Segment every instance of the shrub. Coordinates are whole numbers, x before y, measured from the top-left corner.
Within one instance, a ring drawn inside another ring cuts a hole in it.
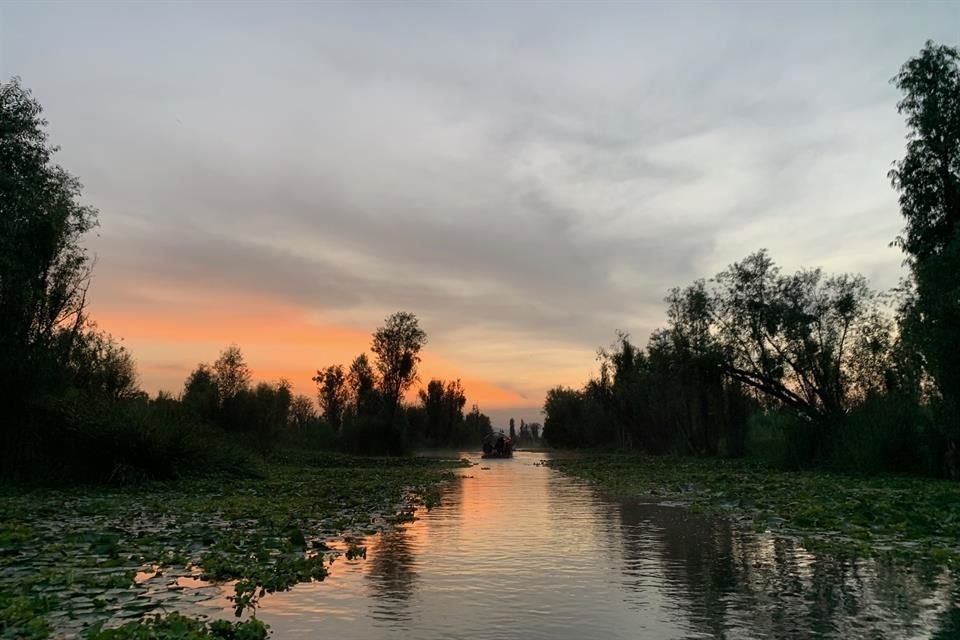
[[[809,465],[816,459],[818,438],[817,427],[809,422],[790,413],[777,411],[768,411],[752,415],[748,423],[746,447],[748,455],[755,458],[772,467],[782,469],[798,469]]]
[[[942,444],[937,444],[938,436],[925,412],[914,399],[895,394],[873,396],[848,414],[838,426],[830,459],[830,466],[837,469],[871,473],[884,471],[901,472],[919,472],[934,476],[939,473],[937,451],[943,451]]]

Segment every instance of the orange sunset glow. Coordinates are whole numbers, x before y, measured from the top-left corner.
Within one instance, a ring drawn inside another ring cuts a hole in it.
[[[156,289],[144,292],[125,281],[114,290],[129,292],[124,303],[112,300],[101,291],[95,295],[91,310],[99,326],[117,336],[122,336],[124,345],[136,356],[142,386],[152,394],[162,390],[178,394],[189,372],[200,362],[212,362],[226,345],[235,344],[241,347],[257,380],[290,382],[295,392],[315,397],[317,387],[311,380],[318,368],[337,363],[348,363],[359,353],[369,351],[372,330],[325,321],[313,311],[265,296],[206,294],[196,287],[177,290]],[[460,379],[466,390],[469,404],[477,404],[485,410],[504,410],[512,416],[533,421],[538,420],[540,388],[529,394],[473,375],[463,366],[456,366],[428,344],[420,368],[420,382],[407,396],[414,401],[418,389],[431,378]],[[574,384],[583,376],[583,370],[575,370],[567,383]]]

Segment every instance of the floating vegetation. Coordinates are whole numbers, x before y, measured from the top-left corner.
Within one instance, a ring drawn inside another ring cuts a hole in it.
[[[208,622],[174,613],[166,616],[150,616],[141,621],[127,623],[116,628],[108,629],[94,628],[85,636],[90,640],[198,640],[209,639],[236,640],[264,640],[268,633],[268,626],[255,618],[240,622],[230,622],[219,620]]]
[[[223,597],[223,586],[234,591],[228,597],[237,615],[255,609],[260,597],[301,583],[324,580],[334,557],[365,558],[363,537],[412,518],[415,506],[435,503],[438,483],[452,476],[448,468],[457,462],[414,458],[364,458],[314,453],[290,453],[270,465],[264,478],[211,478],[119,488],[86,487],[67,490],[0,488],[0,636],[26,639],[88,635],[95,638],[258,638],[266,635],[259,622],[231,626],[179,616],[153,617],[158,611],[187,613],[198,603]]]
[[[960,483],[894,475],[859,476],[821,472],[787,472],[774,470],[742,460],[701,459],[607,454],[545,461],[553,468],[590,481],[616,495],[640,497],[687,506],[690,510],[724,515],[739,526],[800,539],[807,548],[855,557],[879,557],[954,568],[960,565]]]

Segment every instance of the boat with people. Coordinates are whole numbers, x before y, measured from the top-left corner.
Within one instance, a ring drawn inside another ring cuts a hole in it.
[[[483,452],[481,457],[485,459],[494,458],[511,458],[513,454],[513,441],[501,431],[496,436],[489,434],[485,437],[482,444]]]

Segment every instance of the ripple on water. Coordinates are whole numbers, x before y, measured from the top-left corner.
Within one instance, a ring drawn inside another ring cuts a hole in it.
[[[957,606],[956,582],[949,574],[925,576],[868,562],[853,563],[805,551],[796,541],[738,530],[721,520],[692,514],[681,507],[611,499],[584,483],[537,464],[544,455],[521,452],[512,460],[491,461],[486,472],[474,466],[443,490],[440,505],[399,529],[365,539],[367,560],[337,560],[325,582],[299,585],[288,592],[266,596],[258,615],[274,628],[276,638],[412,638],[716,638],[826,638],[871,637],[930,638],[949,609]],[[222,613],[223,603],[210,600],[206,612]]]

